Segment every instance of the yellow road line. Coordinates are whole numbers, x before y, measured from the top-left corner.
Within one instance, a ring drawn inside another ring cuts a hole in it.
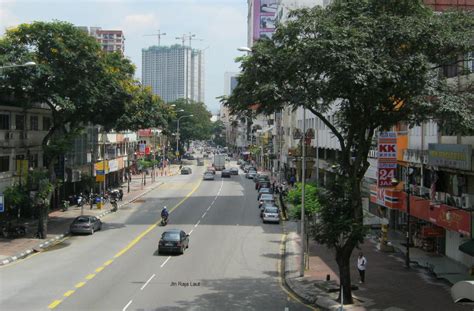
[[[85,282],[80,282],[75,285],[76,288],[80,288],[86,284]]]
[[[62,301],[63,300],[55,300],[49,305],[48,306],[49,309],[53,309],[59,305]]]
[[[307,304],[300,299],[300,298],[296,296],[291,292],[284,286],[284,271],[282,271],[282,260],[284,260],[284,255],[286,246],[285,245],[287,234],[286,230],[285,229],[282,235],[280,243],[280,258],[278,264],[277,263],[278,267],[277,266],[279,277],[279,284],[281,288],[288,296],[288,298],[290,298],[306,306],[312,310],[318,310],[318,309],[312,306]]]
[[[96,276],[96,274],[90,274],[85,277],[87,278],[85,279],[90,280]]]
[[[104,265],[105,266],[106,266],[110,265],[113,261],[114,260],[109,260],[105,262]]]
[[[100,267],[96,269],[95,272],[99,273],[100,272],[104,269],[104,267]]]
[[[74,290],[70,290],[66,292],[66,294],[65,292],[63,296],[68,297],[74,293],[76,291]]]

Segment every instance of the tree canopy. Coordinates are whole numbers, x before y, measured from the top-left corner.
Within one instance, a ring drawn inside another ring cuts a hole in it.
[[[279,26],[271,39],[262,39],[254,45],[250,54],[240,58],[243,73],[238,77],[238,84],[231,95],[223,100],[233,113],[241,113],[255,107],[258,113],[270,114],[285,107],[293,108],[304,107],[318,117],[332,132],[339,142],[341,153],[338,159],[338,170],[337,191],[331,191],[339,200],[321,200],[322,214],[329,215],[328,209],[334,208],[330,202],[339,204],[338,217],[324,217],[328,222],[335,221],[344,226],[321,226],[322,231],[316,238],[336,249],[336,257],[344,290],[344,301],[351,303],[349,259],[353,249],[363,240],[361,192],[360,184],[369,166],[368,155],[376,130],[389,128],[399,122],[419,123],[431,117],[445,125],[450,124],[458,132],[468,132],[474,129],[474,109],[472,92],[459,92],[459,86],[453,88],[441,74],[441,66],[454,64],[469,51],[473,51],[474,21],[472,13],[452,11],[437,15],[419,0],[403,1],[378,0],[355,0],[351,1],[335,1],[325,8],[317,7],[291,12],[288,22]]]
[[[180,133],[180,141],[201,140],[206,140],[211,138],[212,124],[211,120],[212,114],[207,109],[204,103],[182,99],[180,99],[170,104],[175,104],[176,120],[182,116],[193,115],[192,117],[187,117],[181,118],[179,123]],[[174,122],[175,129],[178,123]]]

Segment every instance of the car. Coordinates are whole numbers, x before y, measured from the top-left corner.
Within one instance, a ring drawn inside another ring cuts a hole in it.
[[[275,200],[272,194],[265,193],[261,195],[258,201],[259,203],[259,208],[260,208],[265,204],[275,204]]]
[[[261,181],[257,183],[256,184],[256,190],[260,190],[262,188],[271,188],[271,183],[268,181]]]
[[[209,155],[206,153],[204,153],[203,156],[203,158],[209,158]]]
[[[81,215],[83,216],[79,216],[74,219],[70,226],[70,233],[72,234],[83,233],[88,233],[92,235],[95,231],[97,231],[101,230],[102,226],[102,224],[101,220],[94,216],[88,215]]]
[[[248,171],[245,176],[247,177],[245,178],[252,179],[255,177],[256,173],[256,171]]]
[[[221,177],[231,177],[231,171],[227,169],[223,169],[225,170],[222,170],[221,175]]]
[[[239,172],[238,168],[234,167],[233,167],[229,169],[231,170],[230,171],[231,175],[238,175],[239,173]]]
[[[209,172],[205,172],[203,176],[203,180],[213,180],[215,179],[215,175],[211,172],[207,171]]]
[[[274,206],[267,205],[262,209],[261,213],[261,216],[263,223],[270,222],[274,222],[278,223],[280,222],[280,218],[279,211],[278,207]]]
[[[212,172],[214,175],[216,171],[214,167],[213,166],[209,166],[207,169],[207,172]]]
[[[195,157],[191,154],[189,155],[188,155],[187,159],[190,160],[195,160]]]
[[[203,158],[197,158],[197,166],[204,166],[204,162]]]
[[[159,241],[158,246],[158,253],[160,254],[166,252],[176,252],[180,254],[183,254],[185,250],[189,247],[189,234],[186,234],[183,230],[177,229],[170,229],[163,232]]]
[[[261,196],[261,195],[266,194],[273,194],[273,192],[271,188],[262,188],[258,191],[258,195],[257,200],[259,200]]]
[[[181,175],[185,175],[190,174],[192,173],[192,169],[189,167],[183,167],[181,170]]]

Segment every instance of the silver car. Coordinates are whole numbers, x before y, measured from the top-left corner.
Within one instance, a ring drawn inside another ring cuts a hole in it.
[[[102,226],[102,224],[101,220],[94,216],[84,215],[83,216],[79,216],[74,219],[70,226],[70,233],[72,234],[81,233],[85,233],[92,234],[96,231],[101,230]]]
[[[205,174],[204,172],[203,179],[204,180],[213,180],[215,179],[215,175],[211,172],[206,172]]]
[[[280,217],[278,208],[275,206],[265,206],[265,207],[262,212],[262,219],[263,223],[270,222],[274,222],[279,223],[280,221]]]

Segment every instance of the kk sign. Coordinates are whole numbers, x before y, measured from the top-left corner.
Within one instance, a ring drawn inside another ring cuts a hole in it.
[[[392,187],[392,180],[395,176],[397,165],[397,137],[396,132],[380,132],[378,139],[378,168],[377,172],[378,182],[378,187]]]

